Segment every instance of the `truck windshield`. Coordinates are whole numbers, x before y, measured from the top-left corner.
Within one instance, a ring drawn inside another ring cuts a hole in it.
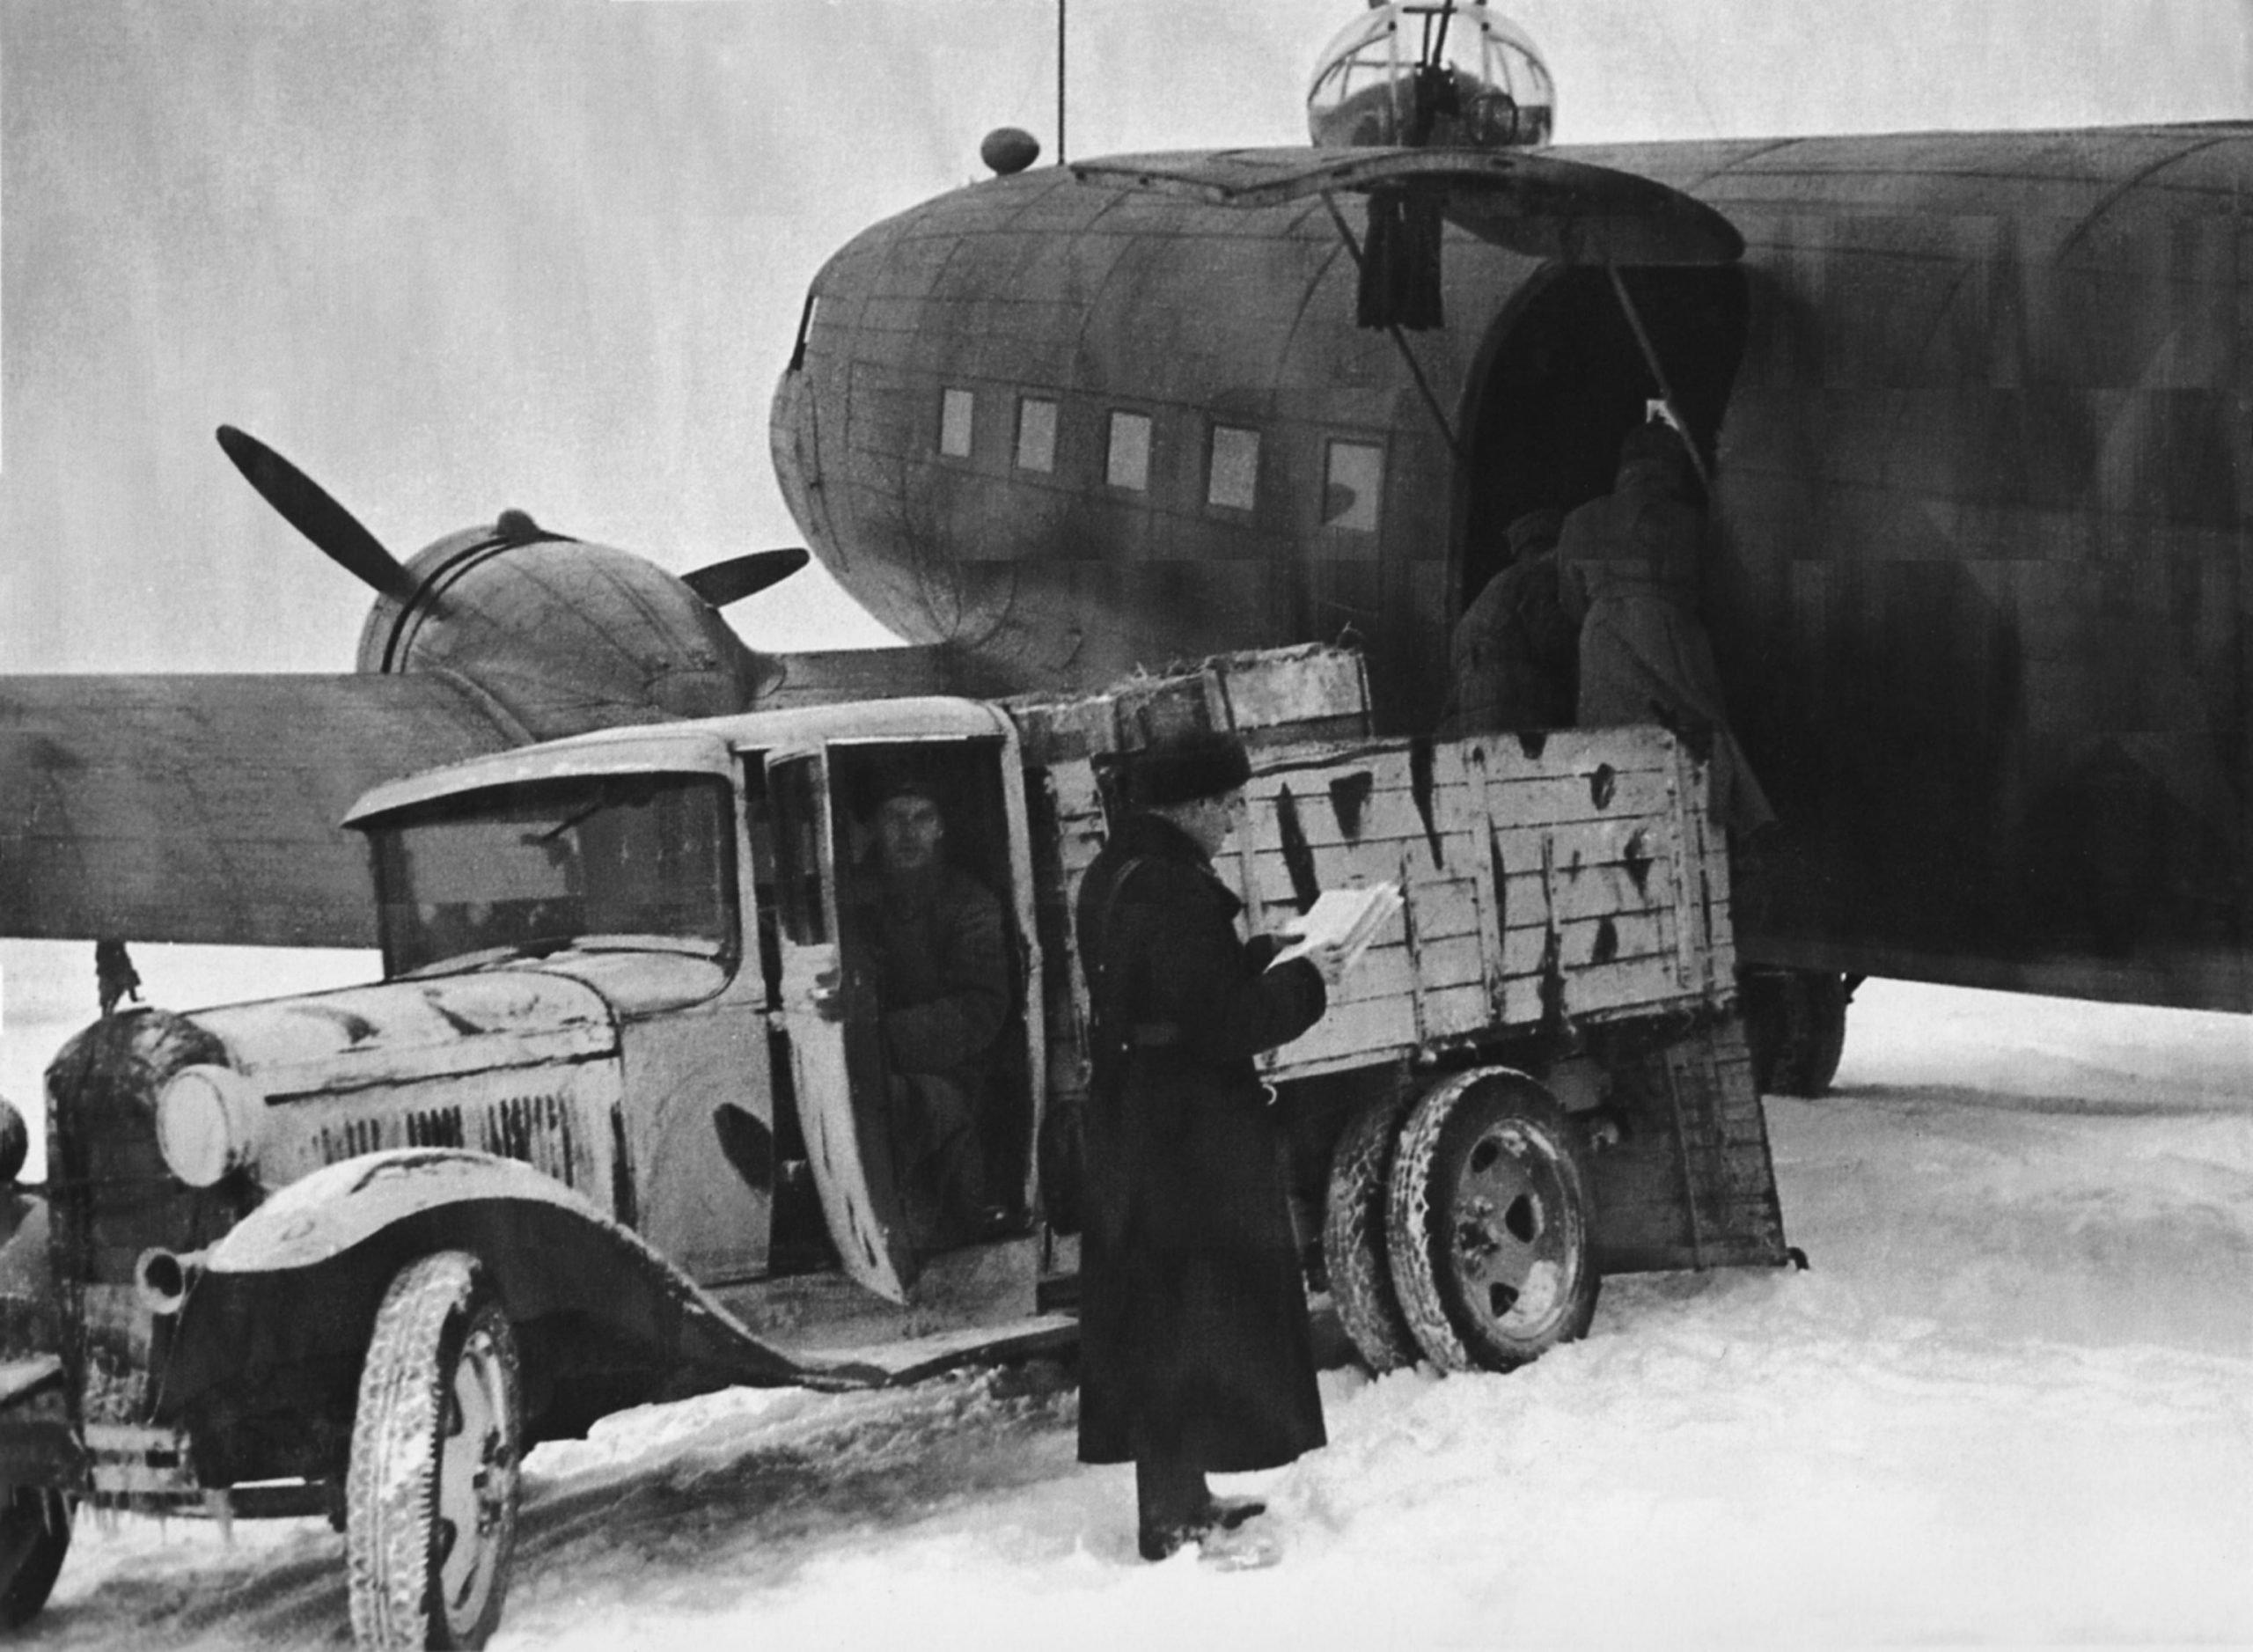
[[[730,952],[734,933],[733,838],[727,787],[715,776],[635,775],[527,783],[454,798],[419,816],[382,823],[371,829],[385,967],[394,976],[455,961],[467,965],[481,955],[541,954],[573,946],[642,945],[717,957]]]

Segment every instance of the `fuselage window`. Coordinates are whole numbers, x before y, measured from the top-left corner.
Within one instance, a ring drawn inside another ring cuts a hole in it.
[[[1151,444],[1151,420],[1148,415],[1118,410],[1111,415],[1106,480],[1110,486],[1141,491],[1148,488]]]
[[[943,391],[939,444],[941,454],[948,457],[968,458],[972,452],[972,438],[974,412],[974,394],[967,390],[950,388]]]
[[[1215,506],[1246,510],[1254,508],[1260,443],[1259,431],[1215,424],[1212,429],[1209,460],[1207,503]]]
[[[1371,444],[1334,440],[1328,444],[1321,526],[1354,532],[1375,532],[1377,528],[1383,467],[1383,449]]]
[[[1058,407],[1054,401],[1027,397],[1020,400],[1016,464],[1021,468],[1044,473],[1053,472]]]

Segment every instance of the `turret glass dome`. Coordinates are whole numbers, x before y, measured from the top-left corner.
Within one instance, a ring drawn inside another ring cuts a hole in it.
[[[1376,4],[1336,37],[1320,58],[1307,99],[1312,141],[1324,147],[1388,146],[1500,148],[1539,146],[1549,143],[1554,127],[1554,84],[1538,50],[1522,29],[1478,0],[1447,4],[1436,0]]]

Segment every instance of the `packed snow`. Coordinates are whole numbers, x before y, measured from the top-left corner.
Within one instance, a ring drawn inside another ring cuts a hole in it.
[[[1859,997],[1835,1094],[1768,1104],[1787,1229],[1813,1268],[1611,1280],[1589,1339],[1510,1377],[1324,1375],[1332,1445],[1286,1470],[1222,1482],[1266,1495],[1286,1554],[1274,1570],[1224,1575],[1186,1555],[1153,1568],[1133,1553],[1130,1471],[1077,1466],[1070,1381],[1055,1365],[960,1376],[883,1394],[737,1391],[629,1413],[532,1454],[516,1578],[497,1648],[1214,1646],[1636,1646],[2253,1641],[2253,1021],[1871,983]],[[69,1567],[26,1646],[218,1648],[341,1642],[347,1635],[339,1538],[319,1521],[237,1525],[231,1542],[203,1521],[82,1523]],[[10,1024],[8,1061],[37,1031]]]

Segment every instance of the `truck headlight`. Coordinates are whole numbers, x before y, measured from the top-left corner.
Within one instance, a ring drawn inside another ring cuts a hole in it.
[[[26,1160],[28,1150],[28,1128],[20,1112],[4,1098],[0,1098],[0,1188],[13,1186]]]
[[[156,1099],[156,1121],[160,1153],[175,1177],[192,1187],[208,1187],[254,1160],[263,1131],[265,1106],[261,1091],[252,1080],[232,1068],[211,1064],[186,1066],[167,1081]]]

